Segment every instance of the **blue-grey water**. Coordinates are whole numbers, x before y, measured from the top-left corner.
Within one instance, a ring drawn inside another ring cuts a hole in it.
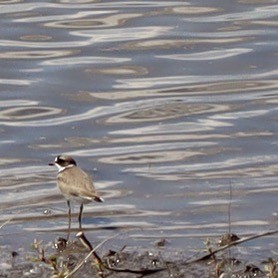
[[[158,239],[167,238],[167,248],[188,253],[203,250],[206,237],[215,238],[230,230],[241,236],[277,229],[278,216],[277,195],[278,100],[277,93],[277,27],[278,3],[270,0],[206,1],[124,1],[66,0],[54,1],[8,0],[0,2],[0,137],[0,245],[8,245],[12,248],[29,247],[34,238],[48,241],[65,235],[67,224],[67,207],[55,184],[56,170],[47,165],[57,154],[66,153],[72,155],[80,166],[94,177],[96,187],[107,202],[85,205],[83,224],[88,238],[95,244],[120,232],[125,233],[105,244],[114,249],[124,245],[151,248]],[[240,252],[253,258],[271,257],[277,246],[277,236],[248,243]],[[75,214],[72,226],[79,227]],[[78,205],[73,208],[78,213]]]

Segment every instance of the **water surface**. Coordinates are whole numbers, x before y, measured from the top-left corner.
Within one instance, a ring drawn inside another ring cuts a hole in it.
[[[1,223],[12,218],[1,230],[0,242],[13,248],[28,247],[34,238],[51,240],[64,235],[67,225],[67,206],[55,185],[56,172],[47,164],[57,155],[63,153],[71,154],[82,168],[95,177],[95,185],[106,200],[104,204],[86,205],[83,222],[88,238],[96,243],[118,232],[127,233],[107,243],[114,248],[126,245],[150,248],[156,240],[167,238],[169,250],[180,250],[188,254],[204,248],[203,241],[208,237],[214,238],[230,230],[241,236],[277,229],[277,147],[278,143],[277,132],[277,22],[278,6],[275,1],[89,1],[1,1],[0,78],[1,89],[0,112],[1,155],[0,162],[0,195]],[[254,241],[238,252],[246,255],[259,248],[256,259],[273,256],[271,251],[277,249],[277,237]],[[77,228],[76,216],[73,227]]]

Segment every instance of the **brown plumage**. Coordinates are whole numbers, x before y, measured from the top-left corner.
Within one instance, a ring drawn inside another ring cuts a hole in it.
[[[76,166],[69,167],[71,168],[66,168],[62,171],[58,173],[57,178],[57,185],[61,192],[67,200],[73,199],[80,203],[86,204],[94,200],[98,202],[102,202],[102,200],[99,196],[95,188],[94,187],[93,183],[88,174]]]

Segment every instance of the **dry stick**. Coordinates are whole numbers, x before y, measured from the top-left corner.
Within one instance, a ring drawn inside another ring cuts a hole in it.
[[[230,243],[229,244],[219,248],[215,250],[210,253],[199,258],[195,259],[191,261],[185,262],[184,265],[188,265],[194,263],[209,259],[210,258],[217,253],[218,253],[233,246],[235,246],[251,240],[265,236],[269,236],[278,233],[278,230],[274,230],[276,231],[272,231],[259,234],[248,237],[246,237]]]
[[[229,197],[228,212],[228,230],[229,236],[233,236],[231,234],[231,214],[232,198],[233,198],[232,191],[232,185],[230,180],[229,185]],[[230,258],[231,256],[231,251],[229,248],[228,252],[229,252],[228,254]]]
[[[76,235],[76,237],[78,237],[82,244],[86,247],[91,251],[94,249],[89,241],[85,236],[83,232],[78,232]],[[96,259],[100,265],[102,265],[102,261],[101,259],[96,252],[93,252],[93,254]]]
[[[144,269],[138,270],[123,268],[114,268],[110,266],[103,263],[101,259],[97,254],[96,252],[93,252],[93,248],[92,246],[85,236],[84,233],[81,232],[77,234],[77,235],[85,246],[86,246],[90,249],[92,253],[95,257],[100,265],[104,268],[111,271],[118,272],[122,272],[136,274],[147,275],[152,274],[157,272],[166,270],[166,268],[148,269]],[[117,237],[119,234],[116,235],[110,238]],[[94,249],[95,251],[99,246],[99,245]],[[109,237],[108,240],[110,239]],[[84,262],[86,259],[85,257],[85,259]]]
[[[229,234],[231,234],[231,211],[232,197],[233,199],[232,192],[232,185],[230,180],[229,194],[229,198],[228,211],[228,225],[229,223],[228,230]]]
[[[101,246],[109,240],[114,238],[120,235],[120,233],[119,233],[106,239],[100,243],[88,253],[86,257],[73,269],[70,273],[65,276],[65,278],[68,278],[78,271],[86,262],[90,257],[93,253],[97,260],[100,258],[96,255],[95,251]],[[78,233],[77,235],[79,238],[81,234],[82,237],[83,232],[82,234]],[[91,244],[90,245],[91,247]]]
[[[68,278],[79,270],[86,262],[90,257],[92,255],[94,255],[100,265],[104,268],[111,271],[120,272],[124,272],[129,273],[146,275],[166,270],[168,268],[150,269],[146,269],[136,270],[120,268],[114,268],[107,265],[103,263],[101,259],[97,254],[95,251],[102,245],[109,240],[119,236],[122,233],[119,233],[106,239],[99,244],[94,248],[92,246],[83,233],[84,232],[78,232],[77,237],[81,240],[83,244],[91,250],[87,255],[72,272],[65,276],[65,278]]]

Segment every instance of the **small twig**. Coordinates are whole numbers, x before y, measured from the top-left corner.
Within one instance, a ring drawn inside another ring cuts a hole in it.
[[[232,199],[233,197],[232,192],[233,194],[232,189],[232,184],[230,179],[229,186],[229,197],[228,212],[228,233],[230,237],[231,235],[231,229],[232,231],[231,224],[232,226],[231,221],[231,215]],[[231,257],[231,249],[229,249],[228,252],[229,257]]]
[[[100,243],[94,248],[93,249],[90,243],[89,245],[92,249],[86,256],[71,272],[64,277],[67,278],[68,278],[78,271],[86,262],[91,256],[91,255],[95,254],[93,255],[98,259],[96,260],[101,259],[96,255],[95,251],[105,243],[110,240],[120,235],[122,233],[119,233],[106,239]],[[98,261],[102,265],[103,265],[102,260]],[[78,232],[77,236],[80,237],[79,233]],[[83,233],[84,238],[87,240]],[[85,243],[87,244],[87,242]]]
[[[228,212],[228,231],[230,235],[231,233],[231,208],[233,195],[232,194],[232,185],[230,180],[229,189],[229,197]]]
[[[76,235],[76,237],[78,237],[82,244],[86,247],[91,251],[94,249],[90,242],[89,241],[85,236],[83,232],[78,232]],[[101,259],[95,251],[93,253],[94,256],[97,260],[99,264],[102,264],[102,260]]]
[[[91,244],[87,239],[83,233],[84,232],[81,232],[76,235],[80,239],[84,246],[85,246],[91,250],[83,260],[78,264],[74,270],[64,277],[68,278],[79,270],[86,262],[90,257],[92,255],[94,255],[100,265],[107,270],[113,271],[116,272],[122,272],[136,274],[147,275],[155,273],[161,271],[167,270],[167,268],[147,269],[139,269],[141,270],[122,268],[114,268],[102,262],[101,258],[100,258],[96,252],[97,249],[102,245],[109,240],[119,236],[122,233],[119,233],[106,239],[95,247],[94,249]]]
[[[233,246],[235,246],[251,240],[266,236],[269,236],[278,233],[278,230],[274,230],[276,231],[272,231],[259,234],[248,237],[246,237],[230,243],[215,250],[210,252],[210,253],[193,260],[185,262],[184,265],[188,265],[194,263],[206,260],[210,258],[215,255],[215,254],[225,250]]]

